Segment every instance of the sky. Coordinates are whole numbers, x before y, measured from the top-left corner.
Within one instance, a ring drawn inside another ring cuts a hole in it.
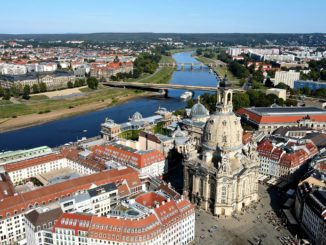
[[[326,33],[326,0],[52,0],[21,0],[7,1],[1,0],[0,33],[13,34],[40,33],[83,33],[106,32],[145,32],[168,33],[276,33],[308,33],[319,32]]]

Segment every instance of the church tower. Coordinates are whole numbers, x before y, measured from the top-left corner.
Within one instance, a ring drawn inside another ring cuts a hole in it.
[[[233,91],[230,89],[223,89],[217,88],[217,94],[216,111],[210,117],[206,123],[201,144],[201,151],[197,153],[198,157],[191,159],[184,160],[184,190],[189,196],[192,201],[205,210],[211,210],[216,215],[230,215],[234,212],[239,211],[245,206],[258,199],[258,180],[259,163],[257,154],[254,150],[249,154],[244,149],[242,141],[243,130],[241,126],[240,119],[234,114],[232,101]]]

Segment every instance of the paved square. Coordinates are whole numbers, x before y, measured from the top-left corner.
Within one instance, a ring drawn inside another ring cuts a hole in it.
[[[261,239],[261,244],[282,244],[278,238],[278,237],[291,236],[290,232],[285,228],[282,227],[281,222],[276,216],[271,206],[271,195],[273,198],[273,202],[277,201],[278,193],[275,189],[268,192],[266,186],[259,185],[260,202],[254,206],[249,207],[243,214],[239,214],[235,217],[227,218],[214,216],[202,210],[196,210],[196,235],[195,244],[205,245],[226,244],[259,244],[259,239]],[[278,202],[281,208],[282,203]]]

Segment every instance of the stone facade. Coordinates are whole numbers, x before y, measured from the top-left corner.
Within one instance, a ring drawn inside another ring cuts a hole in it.
[[[232,90],[218,90],[216,111],[207,121],[201,141],[202,148],[198,153],[196,148],[190,140],[185,148],[184,155],[184,193],[189,196],[190,200],[205,210],[211,210],[214,215],[223,215],[230,216],[233,212],[237,212],[254,201],[257,201],[258,197],[259,158],[256,149],[257,145],[253,141],[244,146],[242,140],[243,130],[240,123],[240,119],[233,113],[232,94]]]

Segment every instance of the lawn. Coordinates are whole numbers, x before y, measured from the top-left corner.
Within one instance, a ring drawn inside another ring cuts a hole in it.
[[[171,67],[162,67],[164,68],[160,68],[153,74],[147,74],[136,79],[129,79],[126,81],[130,82],[149,83],[157,83],[155,84],[169,83],[170,80],[173,72],[174,72],[175,69]]]
[[[176,61],[170,56],[162,56],[160,62],[161,63],[173,63]]]
[[[53,99],[35,100],[31,100],[25,101],[21,104],[0,104],[0,118],[8,118],[14,116],[18,116],[30,114],[35,113],[43,113],[47,111],[53,111],[61,109],[73,108],[81,105],[90,104],[96,102],[103,102],[110,99],[115,98],[119,96],[125,96],[129,94],[134,94],[140,92],[133,90],[118,89],[106,88],[102,88],[95,91],[89,92],[87,96],[81,97],[71,100],[57,100]]]
[[[160,69],[152,76],[150,76],[144,79],[136,81],[134,82],[148,83],[154,83],[158,84],[169,83],[170,80],[173,72],[174,72],[175,69],[170,67],[165,67]]]
[[[30,100],[44,100],[50,98],[48,96],[44,95],[32,95],[30,98]]]

